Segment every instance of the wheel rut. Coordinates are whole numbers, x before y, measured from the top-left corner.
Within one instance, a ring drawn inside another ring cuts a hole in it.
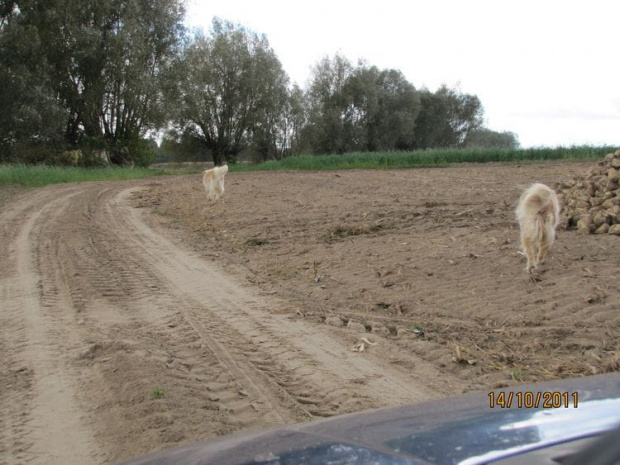
[[[8,304],[0,314],[0,348],[7,355],[0,365],[5,395],[0,398],[0,462],[65,463],[95,463],[110,462],[195,440],[251,428],[263,428],[361,410],[428,399],[439,395],[420,383],[413,374],[386,363],[385,356],[351,352],[349,333],[302,320],[286,301],[268,295],[228,274],[219,263],[205,260],[149,223],[146,211],[131,206],[129,199],[143,183],[88,183],[45,188],[20,197],[0,210],[0,252],[5,259],[0,267],[0,298]]]

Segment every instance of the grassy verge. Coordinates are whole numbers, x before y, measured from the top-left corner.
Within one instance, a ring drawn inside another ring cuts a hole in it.
[[[16,185],[26,187],[40,187],[51,184],[74,182],[97,181],[119,181],[124,180],[139,179],[151,176],[170,174],[179,174],[161,170],[154,170],[143,168],[136,168],[132,169],[111,167],[103,168],[89,168],[55,167],[40,165],[33,166],[21,165],[0,165],[0,186],[5,185]]]
[[[575,147],[512,149],[437,149],[407,152],[384,152],[348,153],[340,155],[309,155],[292,157],[277,161],[271,161],[254,165],[231,165],[231,171],[286,170],[324,170],[397,168],[443,166],[456,163],[519,162],[554,160],[578,160],[597,159],[615,150],[615,147],[599,147],[581,146]]]

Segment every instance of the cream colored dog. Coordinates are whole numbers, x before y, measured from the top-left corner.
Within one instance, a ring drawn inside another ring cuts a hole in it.
[[[224,165],[220,166],[217,166],[211,169],[203,171],[203,183],[208,200],[215,201],[219,199],[224,193],[224,178],[228,170],[228,165]]]
[[[555,232],[560,220],[560,206],[558,198],[555,192],[544,184],[535,183],[522,193],[515,213],[520,226],[521,248],[527,259],[526,271],[536,270],[538,264],[543,262],[555,239]]]

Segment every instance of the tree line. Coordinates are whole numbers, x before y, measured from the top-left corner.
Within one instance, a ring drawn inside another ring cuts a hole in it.
[[[305,88],[291,82],[265,35],[215,17],[208,32],[188,31],[183,22],[185,12],[181,0],[0,0],[0,162],[63,163],[61,154],[79,149],[84,155],[81,164],[100,164],[97,153],[107,152],[112,163],[149,165],[158,153],[177,160],[213,160],[217,165],[245,158],[261,161],[308,153],[321,154],[366,151],[412,150],[440,147],[517,147],[517,137],[511,132],[498,133],[483,127],[483,107],[478,97],[443,86],[434,92],[415,88],[398,69],[380,69],[363,61],[354,64],[340,54],[320,60],[313,68]],[[153,140],[164,137],[159,148]]]

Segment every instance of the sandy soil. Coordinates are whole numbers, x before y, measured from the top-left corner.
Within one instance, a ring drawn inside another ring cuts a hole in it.
[[[563,230],[537,280],[525,275],[513,210],[521,188],[534,180],[550,184],[585,172],[590,164],[553,163],[536,165],[491,165],[391,171],[351,171],[312,173],[228,173],[224,200],[208,205],[198,175],[125,183],[88,183],[58,186],[17,194],[0,206],[0,349],[5,356],[0,360],[0,463],[108,463],[202,438],[390,405],[407,403],[521,382],[613,371],[620,369],[620,239],[613,236],[583,236]]]

